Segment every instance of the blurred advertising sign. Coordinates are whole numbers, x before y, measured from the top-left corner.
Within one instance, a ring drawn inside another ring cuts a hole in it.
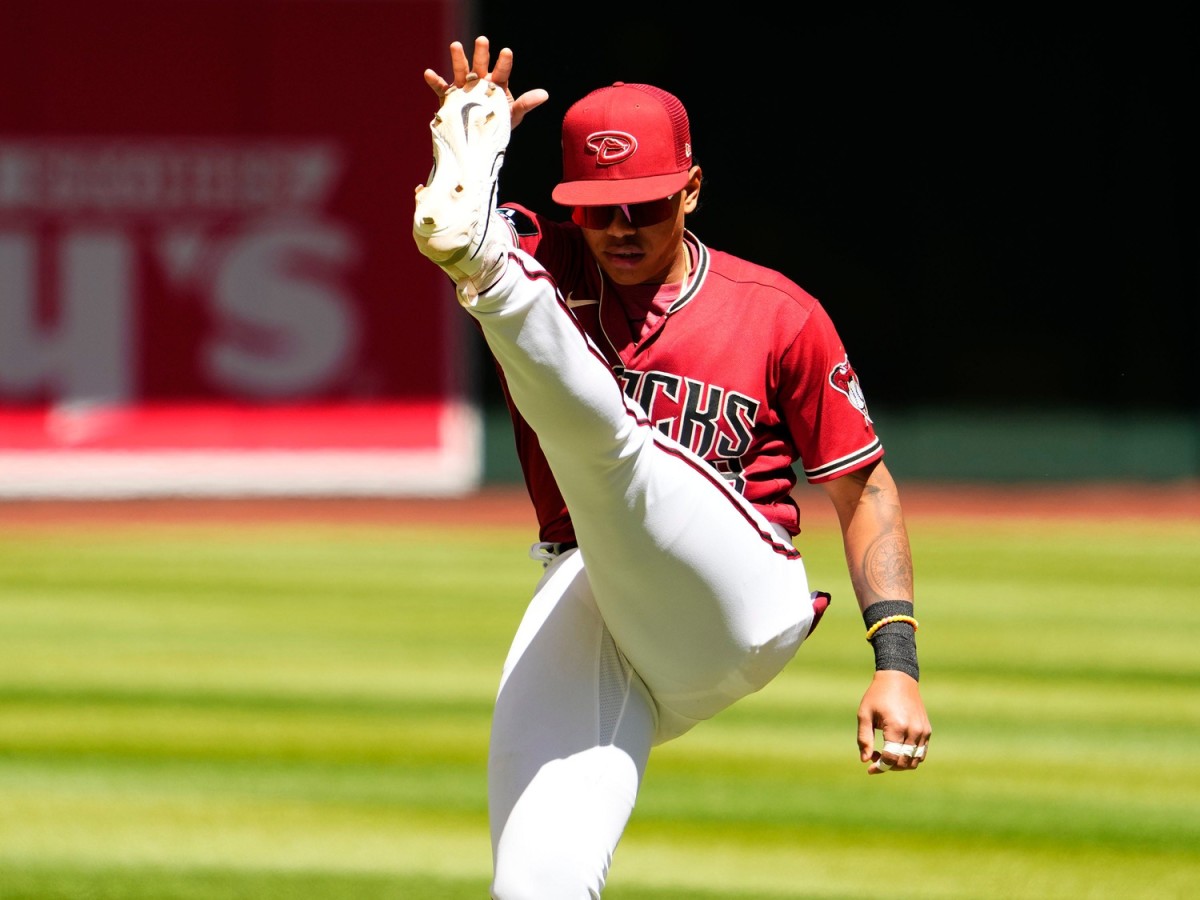
[[[432,165],[426,126],[436,103],[420,72],[443,61],[459,22],[460,4],[419,0],[0,0],[0,496],[107,496],[173,494],[450,494],[474,489],[481,473],[479,415],[461,376],[466,339],[447,278],[418,255],[411,238],[412,191]]]

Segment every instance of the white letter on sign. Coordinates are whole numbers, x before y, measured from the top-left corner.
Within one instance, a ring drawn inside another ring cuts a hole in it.
[[[32,235],[21,232],[0,233],[0,395],[35,398],[43,394],[58,402],[115,405],[131,400],[134,356],[132,316],[131,249],[127,239],[118,231],[80,230],[66,232],[59,249],[57,295],[53,297],[54,315],[43,317],[38,311],[37,242]]]
[[[270,398],[297,396],[334,387],[356,352],[360,326],[353,302],[335,283],[334,276],[344,271],[356,248],[342,231],[303,221],[262,227],[234,240],[230,253],[220,262],[213,293],[214,306],[222,313],[221,339],[207,351],[210,379],[236,394]]]

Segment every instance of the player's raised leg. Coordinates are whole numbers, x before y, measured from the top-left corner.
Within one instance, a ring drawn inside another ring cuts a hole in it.
[[[651,691],[660,711],[659,741],[674,736],[769,682],[792,657],[816,620],[803,563],[782,530],[771,525],[705,462],[662,434],[624,393],[609,367],[559,297],[548,274],[527,254],[512,248],[503,276],[468,306],[505,375],[513,401],[536,433],[570,511],[598,608],[617,643]]]

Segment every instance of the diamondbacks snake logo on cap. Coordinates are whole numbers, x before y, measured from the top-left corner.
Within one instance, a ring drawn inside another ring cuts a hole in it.
[[[629,133],[620,131],[599,131],[589,135],[584,143],[588,152],[595,155],[597,165],[602,166],[612,165],[623,161],[629,158],[636,152],[638,145],[637,139]]]

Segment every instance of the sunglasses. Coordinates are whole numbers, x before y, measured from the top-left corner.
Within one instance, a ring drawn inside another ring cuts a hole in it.
[[[611,222],[615,211],[619,209],[633,227],[640,228],[657,224],[674,217],[676,209],[675,200],[676,194],[662,199],[633,204],[628,204],[597,206],[576,206],[572,213],[572,221],[583,228],[596,229],[606,229]]]

